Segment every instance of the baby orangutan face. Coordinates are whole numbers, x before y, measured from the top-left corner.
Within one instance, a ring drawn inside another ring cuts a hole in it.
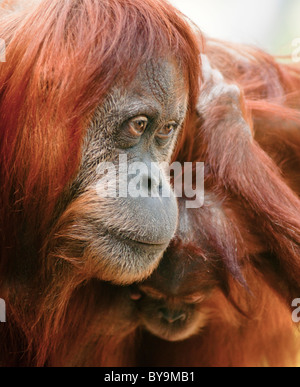
[[[131,288],[131,299],[135,300],[141,324],[152,334],[164,340],[171,341],[182,341],[198,333],[206,324],[209,312],[209,306],[205,304],[208,300],[212,290],[216,285],[213,275],[213,271],[208,264],[194,247],[183,247],[179,241],[174,241],[167,251],[159,267],[148,280]]]
[[[182,341],[198,333],[206,325],[207,315],[205,308],[202,308],[202,304],[206,297],[204,294],[198,293],[183,295],[166,295],[146,284],[139,286],[139,292],[132,292],[132,299],[140,298],[137,302],[141,322],[145,329],[156,336],[167,341]]]

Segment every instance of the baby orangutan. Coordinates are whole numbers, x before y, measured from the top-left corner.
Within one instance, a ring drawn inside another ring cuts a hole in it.
[[[209,300],[212,290],[221,284],[221,274],[224,270],[224,265],[221,259],[221,252],[231,260],[232,249],[229,224],[225,228],[225,218],[220,207],[211,206],[215,203],[210,199],[206,199],[206,205],[201,210],[201,217],[197,211],[184,208],[184,203],[180,203],[180,224],[175,238],[168,249],[158,269],[148,280],[133,288],[131,298],[137,301],[137,306],[142,324],[150,333],[167,341],[182,341],[198,333],[206,324],[209,314]],[[220,240],[216,241],[216,234]]]

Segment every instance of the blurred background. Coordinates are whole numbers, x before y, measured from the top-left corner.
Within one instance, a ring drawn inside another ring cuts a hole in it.
[[[257,46],[274,55],[290,55],[295,48],[292,43],[297,44],[296,39],[300,40],[300,0],[170,0],[170,2],[178,8],[200,27],[204,33],[213,37],[240,43],[244,43]]]

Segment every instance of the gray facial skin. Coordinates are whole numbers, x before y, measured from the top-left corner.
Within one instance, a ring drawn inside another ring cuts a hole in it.
[[[100,177],[96,167],[102,162],[111,162],[117,165],[120,154],[127,155],[128,163],[142,162],[150,167],[151,163],[169,162],[186,115],[188,97],[182,74],[175,62],[170,60],[150,63],[141,67],[136,76],[129,85],[122,82],[115,86],[97,111],[91,125],[87,131],[82,150],[82,160],[78,175],[73,184],[72,190],[76,195],[62,216],[55,231],[56,239],[53,250],[55,255],[63,255],[89,276],[118,284],[128,284],[145,279],[154,271],[176,230],[178,217],[178,207],[174,196],[163,198],[161,194],[163,187],[170,183],[163,177],[160,181],[142,176],[141,190],[156,189],[159,197],[133,198],[102,198],[96,188]]]

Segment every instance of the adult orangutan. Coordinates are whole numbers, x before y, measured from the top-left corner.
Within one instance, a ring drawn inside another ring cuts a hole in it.
[[[83,287],[91,290],[89,281],[102,280],[118,284],[128,284],[147,278],[157,266],[176,230],[178,211],[174,195],[168,198],[102,198],[96,189],[99,178],[97,168],[101,161],[117,163],[120,154],[127,155],[128,163],[141,162],[147,164],[170,161],[180,130],[196,101],[199,73],[198,42],[187,22],[177,10],[162,1],[87,0],[81,1],[46,0],[28,10],[7,14],[1,23],[0,34],[7,46],[7,62],[1,65],[0,73],[1,159],[1,295],[7,302],[8,324],[3,328],[5,339],[1,339],[4,362],[44,365],[67,364],[68,360],[60,355],[64,348],[71,358],[79,356],[75,350],[71,355],[65,338],[70,335],[69,344],[74,342],[71,325],[76,325],[71,307],[76,292]],[[169,184],[163,177],[160,181],[150,181],[150,185],[159,192]],[[91,310],[90,325],[102,318],[96,307]],[[80,321],[89,313],[87,304],[76,312]],[[89,329],[89,336],[81,347],[88,346],[98,333]],[[142,190],[148,190],[148,177],[141,176]],[[107,297],[104,290],[100,300]]]
[[[230,197],[232,211],[237,213],[236,226],[240,223],[238,208],[261,239],[248,240],[245,249],[253,248],[261,271],[273,284],[278,273],[282,274],[274,286],[288,301],[299,294],[298,276],[300,271],[299,254],[300,233],[299,200],[282,178],[270,158],[252,138],[255,131],[265,126],[270,130],[280,124],[292,132],[300,121],[294,105],[299,102],[299,73],[292,68],[276,65],[274,61],[258,52],[223,47],[212,42],[204,50],[213,65],[221,70],[227,80],[241,87],[220,84],[219,73],[215,74],[204,57],[204,77],[201,77],[199,56],[201,41],[181,14],[163,0],[84,0],[78,1],[45,0],[28,10],[3,15],[0,34],[7,44],[6,63],[0,63],[0,126],[1,232],[0,295],[7,303],[7,324],[1,326],[1,362],[5,365],[136,365],[134,333],[140,322],[135,302],[130,299],[130,289],[114,285],[128,285],[148,278],[157,267],[176,230],[178,209],[175,197],[163,198],[159,193],[170,184],[165,178],[155,181],[141,175],[141,190],[157,190],[157,198],[102,198],[97,189],[99,165],[102,161],[116,163],[123,153],[130,162],[141,161],[146,164],[174,159],[181,161],[206,161],[209,176],[207,186],[224,199]],[[233,256],[225,268],[236,278],[244,282],[240,262]],[[199,94],[200,78],[205,85]],[[215,241],[222,240],[216,229]]]

